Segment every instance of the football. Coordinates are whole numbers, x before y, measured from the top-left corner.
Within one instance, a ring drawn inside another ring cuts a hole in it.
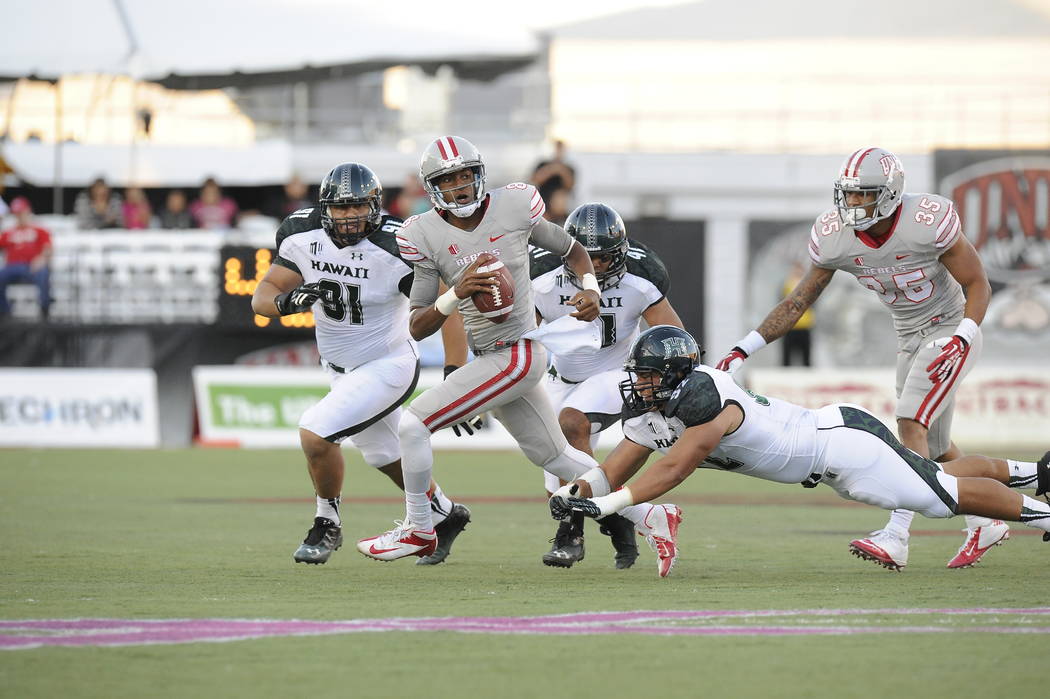
[[[497,283],[492,289],[492,293],[480,292],[473,294],[472,299],[476,308],[485,318],[494,323],[502,323],[508,318],[514,307],[514,283],[513,279],[503,262],[494,256],[490,257],[477,268],[478,273],[489,273],[496,279]]]

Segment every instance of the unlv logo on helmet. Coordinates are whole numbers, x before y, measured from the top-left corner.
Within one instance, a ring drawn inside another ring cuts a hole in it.
[[[884,175],[888,176],[891,172],[894,166],[896,159],[894,155],[887,154],[880,158],[880,164],[882,165],[883,173]]]

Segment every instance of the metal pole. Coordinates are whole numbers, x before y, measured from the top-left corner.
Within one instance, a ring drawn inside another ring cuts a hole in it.
[[[53,182],[53,213],[57,215],[63,214],[63,196],[62,153],[64,137],[63,132],[61,78],[55,82],[55,132]]]

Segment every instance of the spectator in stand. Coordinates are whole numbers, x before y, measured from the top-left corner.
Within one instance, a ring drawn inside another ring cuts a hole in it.
[[[128,229],[145,229],[152,226],[152,208],[142,188],[133,186],[126,188],[123,210],[124,227]]]
[[[222,191],[214,178],[208,178],[203,184],[200,191],[200,197],[190,205],[190,212],[195,222],[195,226],[202,229],[221,230],[227,230],[235,227],[238,213],[238,206],[231,198],[223,196]]]
[[[181,189],[170,190],[166,198],[165,207],[160,214],[159,223],[161,228],[170,229],[189,229],[194,227],[194,221],[188,209],[186,195]]]
[[[295,173],[284,186],[281,195],[271,197],[267,202],[263,210],[264,214],[282,221],[288,216],[301,209],[310,208],[315,206],[314,202],[309,199],[309,186]]]
[[[426,212],[432,206],[429,199],[425,193],[419,179],[418,174],[413,172],[408,175],[399,193],[390,204],[388,208],[390,214],[406,220],[412,216]]]
[[[544,214],[544,218],[559,225],[563,225],[567,218],[571,210],[571,191],[562,187],[552,192]]]
[[[50,276],[49,264],[52,252],[51,235],[46,229],[31,224],[32,209],[27,199],[18,196],[12,201],[11,211],[16,217],[16,225],[0,234],[0,248],[5,254],[5,264],[0,269],[0,320],[10,315],[10,306],[7,299],[7,288],[11,283],[30,282],[37,285],[42,316],[47,319],[50,305]]]
[[[74,211],[78,226],[81,230],[91,230],[123,227],[123,214],[121,197],[116,193],[111,191],[104,178],[99,177],[85,190],[79,193],[74,203]]]
[[[786,367],[796,364],[794,360],[798,356],[800,366],[811,367],[811,338],[814,318],[813,307],[809,307],[801,316],[792,328],[786,334],[781,345],[781,364]],[[805,267],[799,262],[795,260],[784,281],[781,298],[788,298],[805,274]]]
[[[566,190],[570,197],[575,185],[575,170],[566,160],[566,145],[564,141],[558,140],[554,143],[555,151],[553,158],[542,161],[535,167],[531,179],[531,183],[536,186],[547,207],[551,207],[551,199],[558,190]]]

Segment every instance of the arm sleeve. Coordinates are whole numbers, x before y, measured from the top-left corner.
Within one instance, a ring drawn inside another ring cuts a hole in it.
[[[939,221],[936,233],[936,238],[933,246],[942,253],[955,243],[961,231],[961,221],[954,203],[949,200],[945,200],[947,204],[947,211]]]
[[[294,258],[296,257],[294,245],[282,238],[278,233],[280,239],[278,251],[273,261],[273,265],[278,265],[289,269],[303,276],[297,262]]]
[[[829,268],[829,266],[824,260],[820,248],[820,237],[817,230],[817,224],[814,224],[811,230],[808,246],[808,250],[809,256],[813,264],[819,267]]]
[[[409,296],[411,308],[424,308],[433,304],[438,297],[440,278],[437,268],[430,260],[423,258],[414,264],[414,274],[409,276],[413,279]]]
[[[561,226],[542,218],[534,224],[530,237],[530,241],[537,246],[554,253],[560,257],[566,256],[571,248],[574,241]]]

